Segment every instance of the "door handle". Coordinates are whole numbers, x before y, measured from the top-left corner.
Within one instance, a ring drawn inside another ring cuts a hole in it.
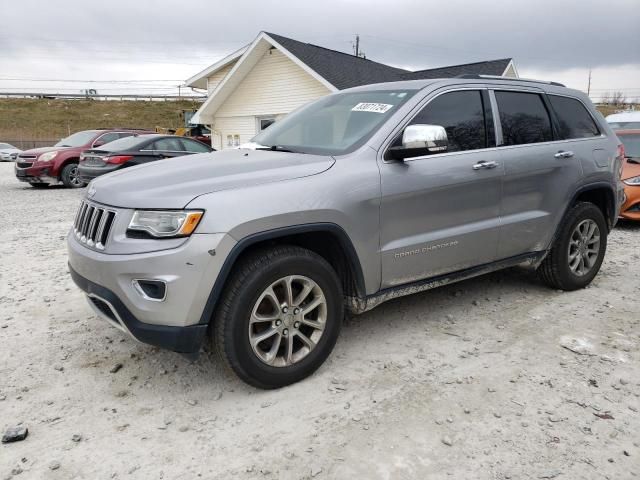
[[[570,151],[560,151],[553,156],[557,159],[570,158],[574,156],[574,152]]]
[[[473,170],[488,169],[492,169],[497,167],[498,163],[494,161],[480,161],[472,166]]]

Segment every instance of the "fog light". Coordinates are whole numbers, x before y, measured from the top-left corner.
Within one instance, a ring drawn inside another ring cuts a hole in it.
[[[158,301],[160,302],[165,300],[167,291],[167,287],[165,282],[161,280],[143,279],[135,279],[131,282],[134,288],[145,300]]]

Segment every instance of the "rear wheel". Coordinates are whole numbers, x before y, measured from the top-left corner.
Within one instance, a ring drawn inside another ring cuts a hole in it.
[[[558,236],[550,252],[538,270],[543,281],[554,288],[570,291],[582,288],[589,285],[600,269],[605,254],[607,241],[607,227],[605,218],[600,209],[592,203],[579,203],[571,209],[560,228]]]
[[[64,166],[61,173],[61,179],[64,185],[69,188],[79,188],[87,185],[79,179],[78,164],[76,163],[71,163]]]
[[[340,329],[343,316],[343,305],[341,284],[334,270],[322,257],[308,250],[292,246],[282,246],[259,251],[240,262],[228,283],[214,318],[215,324],[213,339],[216,349],[223,360],[242,380],[256,387],[268,389],[281,387],[298,381],[313,373],[326,359],[335,345]]]

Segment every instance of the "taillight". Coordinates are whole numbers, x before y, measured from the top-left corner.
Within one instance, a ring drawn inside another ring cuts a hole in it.
[[[104,158],[105,162],[111,164],[122,164],[133,158],[133,156],[125,155],[120,155],[118,156],[113,156]]]

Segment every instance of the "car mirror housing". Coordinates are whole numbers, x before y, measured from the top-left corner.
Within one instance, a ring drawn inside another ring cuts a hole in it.
[[[419,124],[414,124],[405,128],[402,137],[402,145],[389,148],[389,152],[392,157],[397,160],[403,160],[407,158],[426,155],[436,153],[445,153],[448,149],[448,137],[445,128],[439,125]]]

